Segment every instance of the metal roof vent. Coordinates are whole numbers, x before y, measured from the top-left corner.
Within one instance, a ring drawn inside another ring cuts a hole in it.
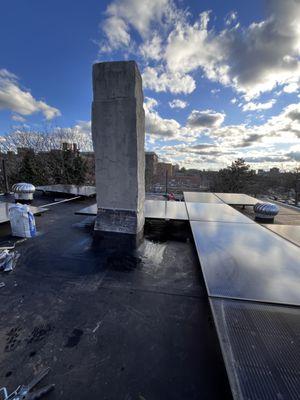
[[[269,220],[274,220],[274,217],[278,214],[279,210],[279,208],[277,205],[270,203],[258,203],[254,205],[255,218],[261,220],[266,220],[271,221]]]
[[[35,191],[35,186],[29,183],[23,183],[17,183],[12,186],[12,191],[14,192],[15,200],[22,200],[29,201],[33,200],[33,194]]]

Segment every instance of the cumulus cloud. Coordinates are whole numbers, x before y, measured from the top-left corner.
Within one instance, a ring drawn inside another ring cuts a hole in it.
[[[278,85],[282,85],[286,83],[293,84],[300,76],[299,52],[300,34],[298,21],[300,17],[300,5],[298,0],[286,0],[283,7],[282,2],[270,1],[269,16],[266,20],[253,23],[246,27],[241,27],[237,24],[233,29],[228,28],[219,33],[208,29],[209,13],[201,13],[199,22],[191,24],[187,21],[178,24],[174,30],[169,36],[166,51],[166,60],[171,71],[189,72],[197,68],[202,68],[208,78],[233,87],[239,92],[241,92],[249,99],[253,98],[263,92],[271,90]]]
[[[113,16],[104,21],[102,28],[104,32],[108,39],[102,46],[102,51],[109,51],[117,49],[121,46],[129,46],[130,42],[130,38],[129,29],[123,19]]]
[[[213,11],[205,11],[196,16],[183,8],[182,3],[171,0],[147,0],[143,2],[136,0],[113,0],[107,8],[101,27],[105,37],[101,44],[105,51],[123,50],[126,56],[133,55],[138,58],[143,78],[144,88],[159,92],[169,92],[175,94],[175,99],[166,98],[171,108],[184,107],[184,101],[176,98],[181,94],[188,95],[196,90],[196,81],[207,79],[215,83],[215,87],[225,86],[231,88],[236,93],[227,100],[241,108],[235,111],[251,112],[271,110],[277,100],[262,101],[259,97],[262,93],[273,91],[272,97],[280,96],[285,93],[295,94],[299,90],[300,74],[300,30],[298,22],[300,18],[300,0],[268,0],[265,17],[255,19],[249,24],[241,24],[237,13],[233,11],[224,17],[223,27],[214,24],[215,16]],[[225,114],[212,110],[195,110],[189,115],[185,124],[173,118],[164,118],[155,99],[145,99],[146,125],[148,136],[147,140],[152,143],[163,140],[184,141],[185,149],[177,147],[176,157],[186,157],[187,165],[191,165],[197,157],[204,157],[206,161],[222,164],[230,161],[227,157],[246,156],[251,157],[259,165],[264,163],[264,157],[270,161],[292,159],[287,153],[295,154],[294,161],[299,150],[294,150],[273,154],[273,146],[285,146],[295,144],[300,137],[300,110],[298,104],[292,104],[273,117],[268,117],[262,113],[248,116],[242,123],[225,125]],[[211,140],[216,148],[202,147],[197,148],[191,145],[204,136],[204,140]],[[198,153],[210,151],[211,155]],[[214,88],[210,93],[217,94]],[[225,97],[228,91],[222,91]],[[199,89],[199,96],[204,94]]]
[[[146,41],[152,33],[152,29],[153,25],[160,25],[168,20],[172,18],[174,7],[173,2],[169,0],[146,0],[142,1],[138,0],[116,0],[109,4],[105,13],[105,19],[101,27],[105,36],[105,40],[101,42],[100,46],[103,51],[108,51],[115,50],[123,46],[128,46],[131,40],[130,33],[131,28],[139,33],[140,36]]]
[[[176,120],[172,119],[163,119],[155,109],[157,105],[157,101],[152,98],[145,98],[144,106],[145,112],[145,122],[146,134],[153,135],[164,138],[173,138],[178,136],[181,126]]]
[[[170,103],[169,101],[169,106],[172,108],[178,108],[183,109],[187,107],[188,105],[189,104],[185,101],[178,99],[173,99]]]
[[[189,116],[187,121],[187,125],[191,127],[210,128],[215,128],[221,126],[225,118],[225,114],[216,112],[212,110],[202,110],[204,111],[193,110],[191,114]]]
[[[196,87],[196,84],[194,80],[189,74],[183,75],[179,73],[162,72],[155,68],[151,67],[146,67],[142,75],[144,87],[159,92],[169,91],[174,94],[178,94],[181,93],[185,94],[192,93]]]
[[[267,18],[256,21],[247,26],[240,26],[237,14],[234,10],[226,16],[224,29],[219,31],[209,26],[212,11],[203,11],[194,22],[190,13],[177,7],[173,0],[115,0],[107,8],[102,26],[105,37],[106,49],[111,50],[128,47],[132,41],[130,34],[132,30],[139,34],[140,42],[135,46],[147,61],[159,63],[161,70],[155,73],[156,64],[148,66],[145,72],[145,79],[149,88],[159,91],[173,91],[173,93],[190,93],[195,87],[195,83],[190,73],[200,69],[208,79],[230,86],[243,95],[249,101],[264,92],[270,91],[280,84],[285,92],[290,93],[299,90],[300,68],[300,31],[299,27],[300,11],[300,0],[268,0]],[[185,79],[185,90],[173,90],[180,79]],[[175,82],[171,83],[171,75],[175,75]],[[160,84],[160,80],[165,82]]]
[[[152,37],[144,42],[140,47],[140,52],[142,56],[146,59],[150,59],[155,60],[157,61],[161,59],[162,47],[162,40],[158,33],[154,33]]]
[[[211,130],[210,136],[216,139],[218,143],[219,143],[226,147],[239,148],[246,148],[250,146],[256,146],[260,144],[265,144],[265,145],[277,143],[296,143],[300,137],[300,104],[291,104],[284,109],[277,115],[271,117],[264,123],[260,125],[251,125],[249,126],[244,124],[236,125],[231,125],[225,126]]]
[[[8,71],[4,69],[0,69],[0,109],[7,109],[12,111],[22,116],[25,116],[40,112],[42,113],[47,120],[50,120],[60,115],[61,115],[60,111],[56,108],[50,106],[46,103],[44,101],[36,100],[29,91],[20,88],[19,82],[17,76]]]
[[[261,103],[249,102],[243,105],[242,110],[245,111],[257,111],[264,110],[272,108],[276,101],[277,100],[273,99],[267,102],[263,103]]]

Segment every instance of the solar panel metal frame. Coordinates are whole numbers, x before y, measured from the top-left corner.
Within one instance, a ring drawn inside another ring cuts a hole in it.
[[[225,203],[219,204],[206,203],[202,203],[186,202],[186,205],[189,218],[192,221],[215,222],[234,223],[238,223],[255,224],[254,221]]]
[[[300,248],[289,242],[272,232],[257,224],[237,224],[191,221],[191,227],[207,290],[209,296],[261,302],[300,306]]]
[[[255,400],[259,398],[266,400],[272,400],[279,397],[285,400],[295,400],[299,398],[300,388],[300,309],[296,307],[277,306],[273,305],[225,299],[209,298],[210,304],[233,396],[234,400]]]

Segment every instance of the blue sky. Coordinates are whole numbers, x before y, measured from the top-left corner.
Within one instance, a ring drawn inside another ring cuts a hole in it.
[[[71,1],[10,0],[1,4],[0,27],[0,132],[4,136],[25,126],[29,130],[37,130],[62,128],[79,140],[82,148],[90,147],[91,65],[98,61],[135,59],[143,76],[146,119],[147,149],[156,151],[162,158],[187,167],[217,169],[225,166],[238,157],[243,157],[255,168],[268,168],[274,166],[291,170],[300,163],[300,109],[299,98],[300,76],[300,0],[254,0],[250,2],[234,0],[188,1],[159,0]]]

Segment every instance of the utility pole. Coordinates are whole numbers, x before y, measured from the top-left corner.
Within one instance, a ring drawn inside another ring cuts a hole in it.
[[[295,204],[297,207],[300,197],[300,179],[298,179],[296,180],[295,191]]]
[[[9,192],[9,188],[7,175],[6,168],[6,160],[4,159],[2,159],[2,169],[4,182],[5,190],[5,194],[8,194]]]
[[[165,189],[167,195],[168,193],[168,170],[166,169],[165,184]]]

